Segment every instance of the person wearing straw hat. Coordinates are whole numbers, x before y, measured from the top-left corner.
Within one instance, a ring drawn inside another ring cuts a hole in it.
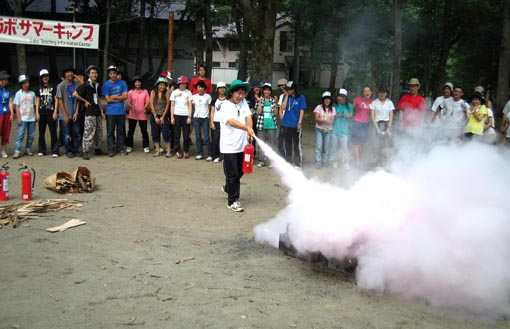
[[[7,87],[9,81],[10,75],[3,69],[0,73],[0,132],[2,153],[2,158],[7,158],[8,156],[6,149],[6,147],[9,143],[9,138],[11,130],[14,112],[12,111],[13,107],[13,96],[11,92]]]
[[[54,158],[58,157],[58,145],[57,122],[54,118],[56,108],[55,103],[56,89],[50,82],[49,70],[43,69],[39,72],[40,84],[36,91],[36,118],[38,122],[39,135],[38,148],[38,156],[44,156],[47,152],[46,140],[45,138],[46,128],[48,128],[50,135],[50,147],[51,153]]]
[[[464,130],[464,134],[466,138],[473,139],[479,141],[483,141],[483,136],[485,121],[486,116],[487,118],[487,108],[485,105],[485,100],[482,94],[476,91],[469,99],[470,107],[466,112],[468,121]]]
[[[14,152],[13,159],[18,159],[21,155],[21,148],[25,133],[27,131],[27,137],[25,149],[25,155],[32,156],[31,148],[35,134],[36,110],[35,112],[36,100],[36,96],[34,92],[30,90],[30,81],[29,76],[25,74],[21,74],[18,79],[21,89],[16,94],[13,103],[17,118],[18,128]]]
[[[402,127],[404,130],[415,127],[422,126],[425,115],[427,106],[424,98],[419,94],[420,84],[419,80],[416,78],[411,78],[408,82],[410,93],[403,95],[398,104],[397,107],[401,112],[400,116],[402,123]]]
[[[244,147],[253,140],[255,134],[253,129],[252,114],[245,98],[250,89],[250,84],[239,80],[234,80],[226,91],[228,101],[224,102],[221,109],[221,127],[220,150],[224,157],[223,165],[226,183],[221,189],[228,194],[227,208],[235,212],[240,212],[245,211],[239,200],[240,196],[240,180],[243,175],[242,168]]]
[[[217,83],[216,88],[217,94],[215,98],[211,102],[210,109],[211,107],[210,120],[211,118],[212,140],[213,163],[219,163],[222,159],[220,151],[220,144],[221,126],[220,122],[221,112],[221,106],[227,99],[225,94],[226,90],[226,83],[221,81]]]

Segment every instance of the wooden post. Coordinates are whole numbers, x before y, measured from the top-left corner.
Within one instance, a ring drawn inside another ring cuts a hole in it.
[[[174,12],[170,11],[169,13],[168,32],[168,53],[167,60],[168,58],[167,69],[168,71],[173,72],[173,37],[174,17]]]

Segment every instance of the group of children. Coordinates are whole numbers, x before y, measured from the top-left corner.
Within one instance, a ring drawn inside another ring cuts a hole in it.
[[[483,87],[476,87],[474,93],[467,101],[463,99],[464,91],[462,86],[445,83],[443,87],[443,95],[437,97],[431,107],[427,106],[426,99],[419,94],[420,84],[419,79],[413,78],[408,81],[409,93],[404,94],[396,106],[388,97],[388,89],[384,87],[379,88],[375,100],[372,96],[372,90],[370,86],[364,86],[361,96],[354,98],[352,104],[347,101],[348,91],[343,88],[339,89],[334,99],[329,91],[322,93],[322,102],[314,110],[316,144],[315,151],[315,164],[317,168],[331,166],[336,168],[339,163],[337,159],[341,150],[341,163],[346,170],[350,168],[350,151],[347,145],[352,144],[352,155],[357,166],[361,165],[363,146],[368,143],[370,127],[372,127],[375,138],[374,145],[376,152],[372,158],[376,163],[384,164],[384,152],[392,147],[392,129],[396,109],[400,112],[399,133],[420,138],[426,134],[430,136],[432,131],[434,142],[450,142],[458,140],[475,140],[492,144],[497,141],[492,104],[484,98]],[[501,132],[509,129],[504,117]],[[429,109],[431,114],[427,115]]]

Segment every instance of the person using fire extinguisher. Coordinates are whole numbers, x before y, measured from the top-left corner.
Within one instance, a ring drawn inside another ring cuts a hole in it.
[[[226,180],[226,184],[221,189],[228,194],[228,199],[227,208],[235,212],[240,212],[244,211],[239,201],[240,193],[240,180],[243,175],[242,169],[244,148],[248,143],[252,141],[255,134],[253,129],[252,114],[245,98],[250,89],[250,84],[242,82],[241,80],[234,80],[226,91],[228,101],[224,102],[221,109],[220,130],[220,150],[224,158],[224,172]]]

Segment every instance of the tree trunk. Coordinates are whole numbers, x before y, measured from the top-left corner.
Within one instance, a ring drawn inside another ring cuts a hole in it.
[[[246,25],[245,21],[242,17],[242,13],[235,3],[233,6],[233,16],[235,21],[237,33],[239,37],[240,46],[238,71],[237,78],[242,81],[246,81],[247,77],[247,71],[249,44],[249,31]]]
[[[150,0],[150,18],[148,24],[148,31],[147,46],[148,50],[147,55],[149,70],[150,74],[152,75],[159,74],[160,70],[159,69],[156,73],[154,70],[154,66],[152,54],[152,50],[153,44],[152,40],[153,30],[154,19],[153,19],[155,11],[155,0]]]
[[[442,94],[441,86],[445,83],[446,69],[447,62],[450,50],[452,45],[451,41],[452,21],[452,1],[448,0],[444,0],[444,5],[443,22],[440,45],[440,53],[437,70],[433,81],[435,84],[433,87],[437,95]]]
[[[507,101],[509,92],[510,64],[510,0],[503,0],[504,4],[504,15],[503,20],[502,35],[499,58],[498,77],[497,93],[496,104],[497,111],[500,112],[502,111]]]
[[[401,68],[402,46],[402,15],[403,7],[402,0],[394,0],[394,36],[395,41],[394,50],[393,76],[393,84],[391,92],[391,99],[394,101],[398,101],[400,93],[400,74]]]
[[[329,90],[333,91],[337,88],[335,86],[336,84],[336,78],[338,67],[336,60],[336,58],[333,58],[333,62],[330,65],[330,72]]]
[[[142,0],[140,2],[140,20],[141,18],[138,39],[138,46],[135,65],[135,75],[140,75],[142,71],[143,65],[143,59],[145,47],[144,48],[145,35],[145,31],[146,21],[145,17],[146,1]]]
[[[198,69],[198,65],[200,65],[204,63],[204,57],[205,47],[203,37],[203,19],[200,15],[196,15],[195,20],[195,32],[193,45],[195,49],[196,66]]]
[[[59,75],[57,63],[56,52],[56,47],[46,47],[48,50],[49,65],[49,69],[51,76],[53,79],[57,79]],[[51,0],[50,7],[50,16],[52,20],[57,20],[56,9],[56,0]]]
[[[110,26],[111,12],[112,2],[111,0],[107,0],[106,5],[107,9],[106,22],[106,26],[105,39],[103,57],[103,81],[109,80],[108,79],[106,68],[110,65],[108,62],[108,57],[110,38]]]
[[[18,60],[18,71],[21,75],[21,73],[27,74],[26,49],[25,45],[21,44],[17,44],[16,47],[17,54]],[[14,16],[19,17],[23,17],[24,13],[24,3],[20,0],[15,1]]]
[[[252,55],[252,75],[253,80],[268,81],[272,81],[272,75],[275,31],[277,8],[278,0],[271,0],[259,1],[257,6],[255,7],[251,0],[237,0],[245,18],[250,28],[251,35],[253,40]]]
[[[212,72],[213,50],[215,40],[213,38],[212,26],[211,15],[211,0],[204,0],[204,22],[206,42],[205,49],[205,56],[206,76],[213,78],[212,77]]]
[[[297,83],[299,83],[300,62],[299,59],[299,46],[300,42],[299,41],[301,33],[301,27],[302,17],[301,13],[302,7],[299,2],[296,12],[294,28],[294,32],[293,55],[293,61],[292,65],[293,73],[291,79]]]

